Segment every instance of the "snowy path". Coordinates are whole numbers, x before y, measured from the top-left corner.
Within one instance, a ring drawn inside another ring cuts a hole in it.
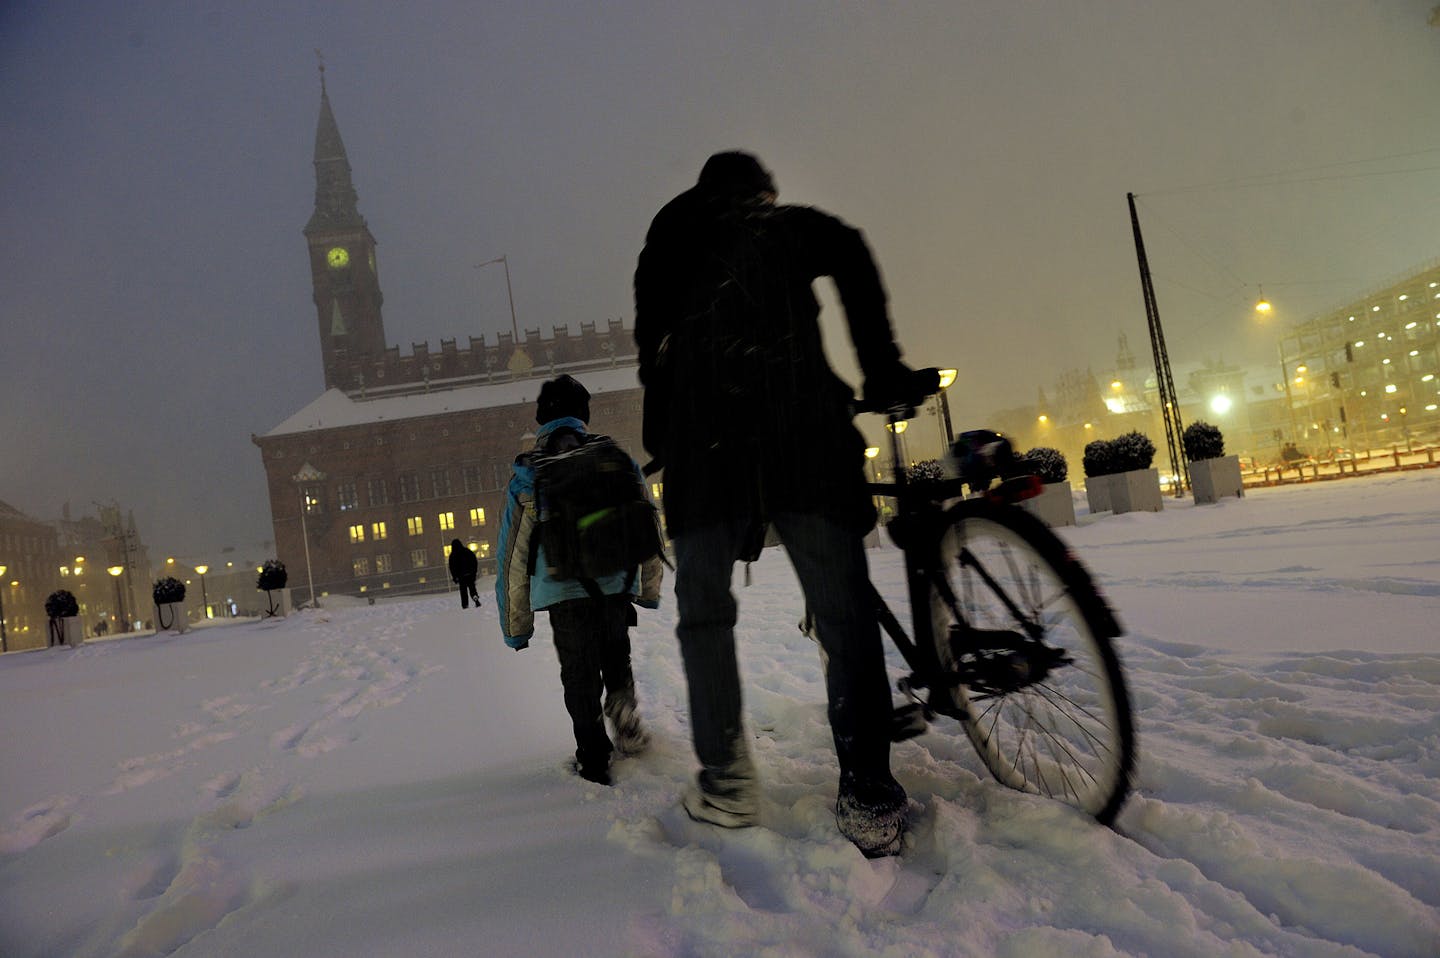
[[[1371,509],[1323,489],[1278,490],[1205,510],[1170,507],[1162,515],[1099,517],[1064,533],[1097,571],[1130,630],[1122,645],[1138,710],[1141,759],[1137,792],[1111,832],[1058,805],[1003,789],[988,780],[953,723],[895,747],[895,770],[915,801],[917,821],[902,858],[867,862],[833,829],[834,770],[815,648],[794,629],[801,603],[782,553],[767,551],[740,597],[747,714],[766,788],[761,827],[732,834],[692,824],[674,805],[692,770],[682,672],[672,635],[674,606],[643,616],[635,638],[637,681],[656,747],[617,765],[613,790],[580,781],[564,768],[572,746],[547,633],[519,655],[501,645],[491,607],[462,614],[451,597],[330,608],[271,623],[244,623],[0,658],[0,955],[25,956],[424,955],[1141,955],[1434,956],[1440,947],[1440,616],[1440,475],[1370,486]],[[898,592],[898,556],[872,552],[876,582]]]

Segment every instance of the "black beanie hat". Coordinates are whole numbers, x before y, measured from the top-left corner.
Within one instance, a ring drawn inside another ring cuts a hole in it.
[[[697,184],[699,191],[708,197],[747,199],[764,194],[775,194],[776,190],[772,176],[752,154],[739,151],[729,151],[712,155],[703,166]]]
[[[590,416],[589,400],[591,395],[576,379],[567,374],[545,382],[540,389],[537,403],[536,422],[542,425],[553,420],[566,417],[578,418],[583,422],[588,423]]]

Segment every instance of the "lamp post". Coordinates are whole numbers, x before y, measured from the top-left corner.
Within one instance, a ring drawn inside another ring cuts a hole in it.
[[[475,265],[477,269],[499,262],[504,268],[510,309],[512,317],[512,331],[514,335],[516,345],[520,345],[520,340],[514,307],[513,294],[508,267],[508,260],[505,255]]]
[[[311,499],[304,484],[322,481],[326,476],[307,462],[293,478],[299,487],[301,508],[302,538],[307,570],[307,579],[309,584],[310,602],[312,608],[319,608],[315,593],[306,519],[312,505]]]
[[[209,568],[208,565],[202,565],[195,566],[197,574],[200,576],[202,588],[202,617],[206,619],[210,618],[208,603],[208,595],[206,590],[205,575]]]
[[[1292,442],[1299,442],[1298,426],[1296,421],[1288,367],[1283,348],[1283,342],[1277,339],[1277,355],[1282,375],[1282,381],[1288,418],[1290,426],[1290,438]],[[1259,300],[1255,305],[1255,311],[1263,317],[1268,316],[1273,310],[1272,305],[1264,296],[1262,286]]]
[[[941,458],[948,454],[954,440],[948,401],[948,389],[958,377],[958,369],[948,368],[939,370],[939,384],[938,401],[942,410],[945,440],[945,445]]]
[[[120,632],[128,632],[128,620],[126,614],[119,580],[120,576],[125,570],[123,565],[115,565],[107,567],[107,571],[114,580],[117,604],[116,606],[118,623]]]
[[[7,644],[8,641],[4,619],[3,600],[5,588],[3,577],[7,569],[6,565],[0,564],[0,653],[8,651]]]

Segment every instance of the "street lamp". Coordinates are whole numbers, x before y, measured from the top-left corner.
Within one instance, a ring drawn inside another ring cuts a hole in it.
[[[125,611],[122,593],[120,586],[119,577],[125,570],[123,565],[114,565],[107,567],[107,571],[114,580],[117,604],[116,606],[118,623],[120,632],[128,632],[128,621]]]
[[[319,482],[324,479],[325,475],[306,462],[292,479],[296,482],[300,490],[301,504],[302,539],[304,546],[311,608],[319,608],[315,594],[306,520],[306,516],[312,504],[310,497],[306,491],[305,483]]]
[[[207,619],[210,618],[208,603],[208,595],[206,591],[205,575],[209,568],[208,565],[202,565],[195,566],[197,574],[200,576],[202,588],[202,616]]]
[[[939,370],[939,391],[938,396],[943,416],[944,430],[946,443],[945,448],[942,452],[942,458],[948,453],[954,441],[948,399],[948,389],[958,377],[958,369],[948,368]]]
[[[6,565],[0,564],[0,653],[7,651],[7,637],[4,620],[3,602],[4,588],[3,577],[7,569]]]
[[[1282,381],[1291,433],[1291,442],[1299,442],[1298,425],[1295,417],[1294,406],[1287,363],[1283,350],[1283,342],[1277,339],[1277,356],[1279,361],[1282,377]],[[1264,298],[1262,290],[1261,297],[1255,307],[1256,312],[1264,316],[1269,314],[1273,308],[1270,302]]]

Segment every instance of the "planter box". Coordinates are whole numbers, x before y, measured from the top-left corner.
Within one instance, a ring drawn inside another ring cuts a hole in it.
[[[1117,515],[1128,512],[1139,511],[1159,512],[1164,508],[1157,468],[1150,468],[1122,473],[1111,476],[1110,496],[1112,512]]]
[[[268,598],[262,598],[261,602],[266,604],[262,607],[261,614],[262,619],[273,616],[278,617],[287,617],[293,610],[291,591],[289,587],[271,590]],[[271,602],[275,607],[276,611],[272,613],[269,610]],[[265,590],[257,590],[263,597]]]
[[[1021,502],[1023,507],[1051,527],[1076,525],[1076,520],[1071,486],[1068,480],[1044,485],[1041,495]]]
[[[156,608],[157,616],[155,623],[155,629],[157,633],[164,631],[183,634],[188,631],[184,602],[158,604]]]
[[[1243,497],[1244,490],[1238,454],[1213,459],[1193,461],[1188,464],[1194,502],[1198,504],[1216,503],[1222,497]]]
[[[1112,489],[1115,477],[1110,475],[1103,476],[1088,476],[1085,481],[1085,487],[1089,512],[1093,514],[1112,510]]]
[[[78,616],[68,616],[54,620],[58,632],[53,635],[58,644],[73,648],[82,645],[84,641],[83,628],[82,622]]]

